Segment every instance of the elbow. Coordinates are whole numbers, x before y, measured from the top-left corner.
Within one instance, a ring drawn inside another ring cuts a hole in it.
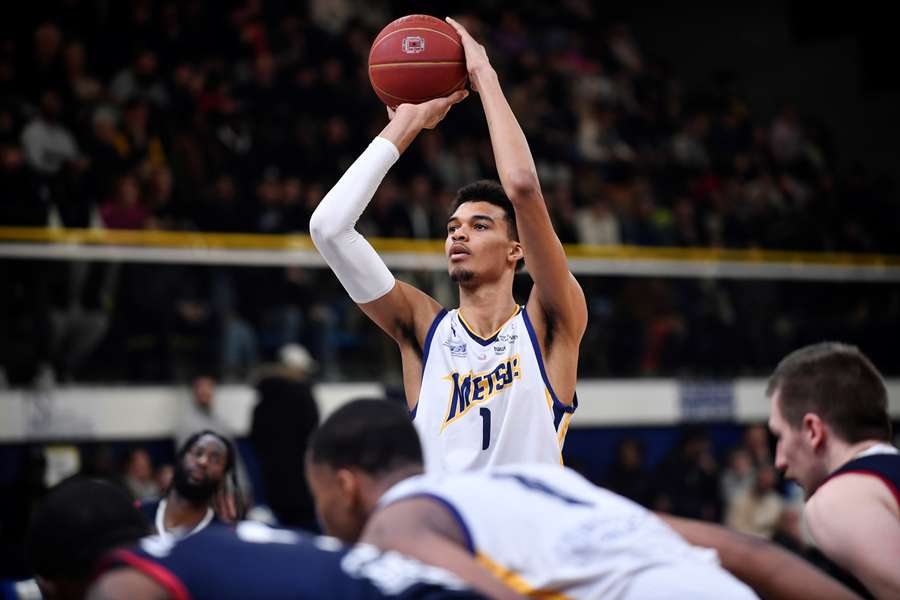
[[[334,238],[336,234],[333,227],[330,227],[328,221],[323,213],[317,209],[313,213],[309,222],[309,231],[311,239],[317,248],[320,248]]]
[[[540,184],[536,173],[531,170],[520,169],[509,173],[504,179],[504,189],[511,202],[530,199],[540,195]]]

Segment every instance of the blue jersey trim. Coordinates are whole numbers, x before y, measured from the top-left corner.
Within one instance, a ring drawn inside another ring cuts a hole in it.
[[[434,334],[440,322],[448,312],[446,308],[442,308],[433,320],[433,321],[429,328],[424,342],[422,364],[422,373],[424,378],[424,372],[430,352],[430,348]]]
[[[458,524],[463,535],[466,548],[472,555],[476,554],[474,543],[469,529],[458,510],[451,502],[444,498],[433,493],[427,492],[417,492],[392,500],[391,504],[404,500],[416,498],[428,498],[445,507]]]
[[[541,376],[549,392],[553,402],[554,422],[554,428],[558,427],[565,413],[573,414],[577,406],[577,396],[574,396],[572,405],[567,405],[560,402],[551,384],[547,375],[541,350],[535,331],[526,309],[523,308],[522,313],[524,322],[536,356]]]
[[[425,367],[426,367],[434,334],[440,322],[448,312],[446,308],[442,308],[435,317],[432,322],[427,333],[424,343],[422,363],[422,378],[424,378]],[[414,420],[417,412],[418,404],[418,399],[417,403],[409,413],[410,420]]]

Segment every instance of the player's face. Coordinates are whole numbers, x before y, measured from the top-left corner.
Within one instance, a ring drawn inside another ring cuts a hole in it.
[[[808,496],[816,489],[827,473],[823,461],[817,454],[816,450],[802,431],[794,428],[786,421],[780,409],[780,391],[776,389],[771,398],[771,409],[769,421],[769,428],[777,440],[775,459],[775,467],[784,472],[786,478],[795,480],[804,490]]]
[[[207,434],[200,437],[183,457],[181,464],[177,465],[174,477],[178,491],[187,497],[198,500],[210,497],[223,481],[227,464],[227,448],[220,438]]]
[[[357,542],[362,532],[366,518],[350,474],[347,470],[336,471],[329,466],[313,462],[306,456],[306,475],[315,503],[318,520],[325,533],[348,543]]]
[[[448,220],[445,252],[448,258],[448,271],[453,280],[464,284],[472,281],[497,279],[508,268],[514,268],[518,259],[522,257],[521,244],[510,237],[510,231],[503,208],[486,202],[473,201],[463,203]]]

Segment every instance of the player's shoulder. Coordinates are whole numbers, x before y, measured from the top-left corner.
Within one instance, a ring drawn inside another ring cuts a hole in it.
[[[886,508],[900,517],[900,507],[892,489],[884,480],[869,473],[848,471],[831,478],[819,487],[806,503],[805,511],[811,527],[832,522],[836,519],[849,518],[857,514],[867,506]]]

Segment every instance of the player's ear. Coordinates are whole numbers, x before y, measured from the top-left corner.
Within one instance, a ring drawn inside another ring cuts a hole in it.
[[[353,499],[360,494],[360,483],[356,473],[352,470],[343,468],[337,470],[336,474],[337,484],[340,490],[342,498]]]
[[[803,436],[812,447],[816,449],[824,443],[827,435],[825,425],[820,416],[814,413],[806,413],[803,418],[801,424],[801,432]]]
[[[512,239],[510,243],[508,259],[515,264],[521,259],[525,258],[523,246],[520,242]]]

